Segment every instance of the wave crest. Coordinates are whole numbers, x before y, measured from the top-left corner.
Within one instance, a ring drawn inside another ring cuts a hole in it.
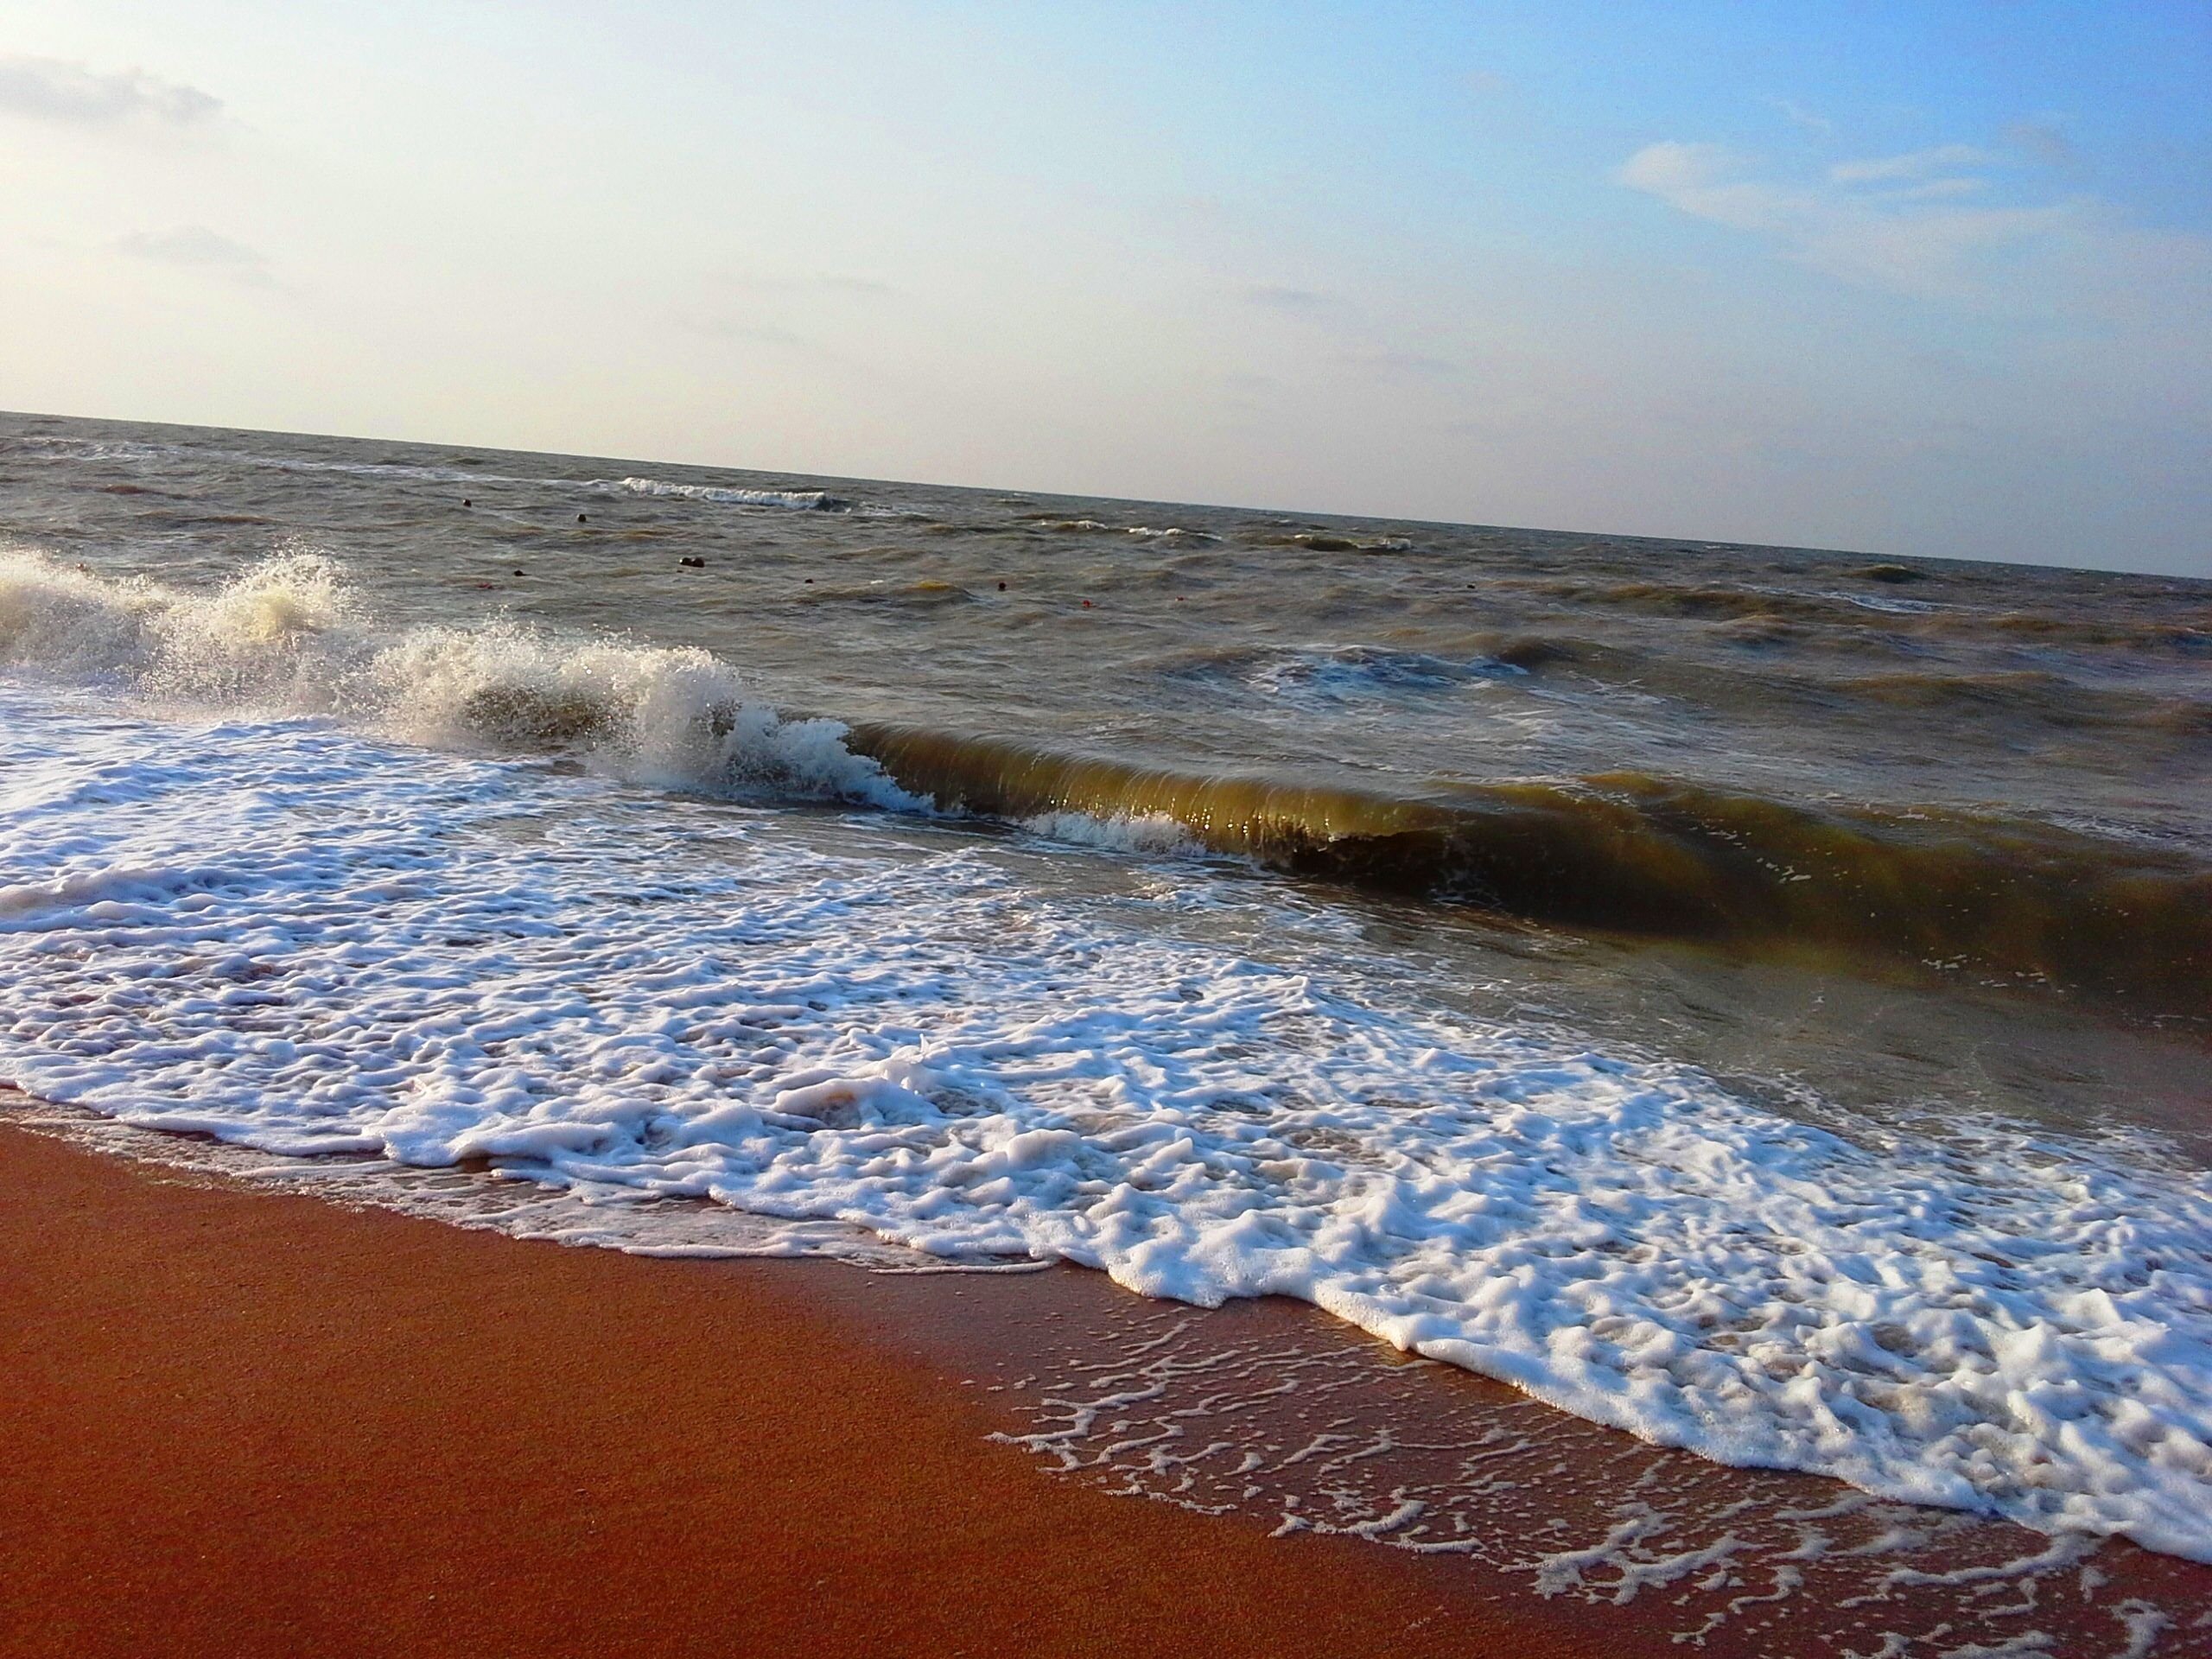
[[[2045,824],[1940,812],[1822,810],[1632,772],[1407,795],[1087,755],[926,728],[796,716],[749,696],[736,669],[706,651],[556,635],[508,620],[467,628],[381,628],[332,560],[305,553],[270,560],[208,594],[185,594],[145,581],[110,581],[34,553],[0,554],[0,666],[194,706],[329,717],[397,740],[440,748],[563,753],[615,778],[655,788],[709,793],[758,789],[1022,824],[1052,836],[1148,853],[1187,848],[1236,855],[1300,876],[1449,899],[1566,928],[1719,943],[1767,952],[1825,952],[2089,993],[2144,1015],[2201,1021],[2212,1001],[2212,871],[2190,858]],[[1327,658],[1328,673],[1435,674],[1432,662]]]
[[[944,810],[1026,824],[1075,815],[1103,823],[1171,821],[1184,826],[1192,844],[1306,877],[1472,903],[1501,913],[1580,930],[1708,942],[1765,952],[1821,954],[2083,991],[2143,1014],[2200,1020],[2212,999],[2212,872],[2184,857],[2040,823],[1931,811],[1826,810],[1628,772],[1557,782],[1497,783],[1427,797],[1158,766],[880,722],[855,726],[852,747],[879,760],[897,784]]]
[[[508,620],[470,627],[385,628],[350,586],[338,563],[311,552],[286,555],[251,568],[210,594],[188,594],[143,580],[110,580],[31,551],[0,555],[0,665],[54,681],[101,683],[159,702],[335,719],[393,739],[442,748],[564,752],[622,779],[664,789],[709,791],[758,784],[893,808],[922,804],[887,780],[878,763],[846,747],[844,725],[831,719],[794,717],[748,696],[736,669],[705,651],[563,637]]]
[[[686,484],[633,476],[619,480],[611,487],[641,496],[681,498],[728,505],[768,506],[819,512],[849,512],[853,503],[823,491],[777,491]]]

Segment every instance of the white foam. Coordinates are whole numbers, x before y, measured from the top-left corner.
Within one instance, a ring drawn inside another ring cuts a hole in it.
[[[186,593],[149,582],[106,580],[33,551],[0,552],[0,665],[67,683],[103,683],[158,702],[249,713],[336,716],[378,735],[461,751],[518,747],[564,748],[599,772],[654,787],[709,791],[759,783],[811,795],[912,809],[922,804],[892,784],[876,762],[847,749],[840,721],[788,717],[748,694],[736,670],[706,651],[644,646],[617,639],[564,637],[507,622],[463,628],[385,629],[347,586],[341,567],[318,554],[295,554],[261,563],[211,594]]]
[[[1888,613],[1908,614],[1931,613],[1944,607],[1932,602],[1888,596],[1828,590],[1822,596],[1840,601],[1859,608]]]
[[[1217,543],[1221,538],[1215,534],[1175,526],[1160,527],[1132,526],[1125,531],[1132,539],[1177,545],[1199,545]]]
[[[1420,652],[1368,645],[1334,648],[1313,647],[1276,651],[1250,667],[1244,677],[1247,685],[1267,695],[1295,702],[1327,703],[1368,697],[1437,692],[1501,680],[1527,678],[1526,670],[1491,659],[1458,660]]]
[[[1248,958],[1024,883],[980,846],[935,851],[855,819],[829,833],[787,813],[657,800],[527,765],[426,754],[310,721],[164,723],[14,689],[0,691],[1,1065],[28,1090],[149,1127],[195,1130],[276,1153],[370,1152],[423,1166],[484,1156],[540,1181],[707,1198],[801,1226],[836,1220],[944,1257],[1059,1258],[1098,1267],[1135,1291],[1202,1304],[1268,1293],[1302,1297],[1402,1346],[1503,1378],[1570,1411],[1728,1462],[1822,1471],[1888,1497],[1974,1509],[2212,1560],[2212,1188],[2207,1179],[1985,1123],[1944,1142],[1838,1135],[1765,1113],[1700,1076],[1428,1007],[1344,952]]]
[[[1053,840],[1109,851],[1149,855],[1192,855],[1203,850],[1184,823],[1167,814],[1125,815],[1104,818],[1077,811],[1058,810],[1034,816],[1021,821],[1023,829]]]
[[[639,477],[625,477],[611,486],[599,483],[593,487],[613,488],[640,495],[682,498],[727,505],[778,507],[806,511],[841,511],[849,505],[842,499],[819,490],[779,491],[689,484]]]

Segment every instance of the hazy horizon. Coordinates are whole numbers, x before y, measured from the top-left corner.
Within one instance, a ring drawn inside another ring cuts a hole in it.
[[[0,419],[71,422],[279,438],[394,446],[405,448],[505,454],[626,466],[677,467],[746,475],[760,480],[882,488],[961,489],[985,493],[1131,505],[1170,506],[1385,525],[1431,525],[1448,529],[1525,531],[1538,534],[1585,537],[1601,541],[1723,546],[1850,557],[1959,558],[1968,563],[2120,575],[2164,575],[2184,581],[2212,582],[2212,574],[2134,569],[2115,565],[2081,565],[1936,555],[1887,555],[1875,550],[1788,542],[1732,542],[1721,538],[1573,524],[1520,524],[1311,507],[1294,503],[1162,499],[1058,490],[996,480],[975,482],[827,472],[803,467],[763,467],[736,462],[686,461],[669,456],[600,453],[566,448],[536,449],[383,434],[309,431],[78,415],[50,410],[0,410]]]
[[[827,4],[809,10],[663,3],[611,19],[565,5],[474,15],[403,4],[365,25],[338,7],[30,0],[0,33],[0,186],[17,232],[0,257],[0,404],[105,419],[382,438],[864,479],[1648,537],[2212,576],[2212,20],[2181,4],[2084,18],[2060,7],[1818,8],[1761,16],[1726,9],[1167,7]]]

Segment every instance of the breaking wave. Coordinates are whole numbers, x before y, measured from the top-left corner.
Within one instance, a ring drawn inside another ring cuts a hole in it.
[[[853,505],[850,501],[820,490],[778,491],[687,484],[641,477],[624,477],[611,486],[600,484],[597,487],[612,487],[637,495],[681,498],[727,505],[779,507],[804,511],[848,512]]]
[[[1199,845],[1301,875],[1473,902],[1510,914],[1571,927],[1766,947],[1839,951],[2051,984],[2123,1002],[2141,1012],[2200,1016],[2212,991],[2212,872],[2181,856],[2042,824],[1928,811],[1826,810],[1630,772],[1556,782],[1501,783],[1435,798],[1168,767],[875,722],[853,728],[851,747],[878,760],[899,786],[947,810],[1020,822],[1072,811],[1104,822],[1173,820]]]
[[[48,677],[107,683],[162,702],[334,717],[397,740],[448,749],[558,752],[627,782],[706,793],[762,788],[880,807],[991,819],[1127,851],[1197,850],[1235,855],[1300,876],[1464,902],[1540,923],[1773,951],[1821,952],[2077,991],[2146,1016],[2201,1020],[2212,998],[2212,870],[2183,855],[2043,823],[1938,811],[1813,807],[1635,772],[1409,794],[1140,761],[887,722],[853,724],[791,713],[751,694],[733,666],[707,652],[554,635],[508,621],[469,627],[378,628],[329,559],[301,554],[264,563],[207,594],[107,579],[22,552],[0,557],[0,664]],[[1330,659],[1320,669],[1372,675],[1378,664]],[[1378,671],[1430,673],[1393,658]]]
[[[677,790],[763,785],[890,808],[922,804],[889,783],[876,763],[846,748],[843,726],[834,720],[790,716],[749,695],[732,666],[705,651],[559,637],[516,623],[393,631],[378,627],[331,559],[302,553],[265,562],[210,594],[187,594],[151,582],[108,580],[32,552],[0,555],[0,665],[47,677],[110,685],[156,702],[337,718],[387,737],[442,749],[564,751],[626,781]]]

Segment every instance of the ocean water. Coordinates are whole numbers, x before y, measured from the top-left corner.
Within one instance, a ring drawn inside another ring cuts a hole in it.
[[[1506,1381],[1549,1406],[1726,1464],[1827,1473],[1872,1494],[2212,1561],[2212,583],[1491,529],[1344,521],[343,441],[5,416],[0,447],[0,1075],[46,1100],[293,1159],[486,1172],[566,1192],[618,1247],[685,1249],[682,1216],[744,1217],[742,1237],[701,1222],[697,1248],[841,1254],[860,1241],[958,1266],[1067,1260],[1158,1300],[1295,1296],[1400,1347]]]

